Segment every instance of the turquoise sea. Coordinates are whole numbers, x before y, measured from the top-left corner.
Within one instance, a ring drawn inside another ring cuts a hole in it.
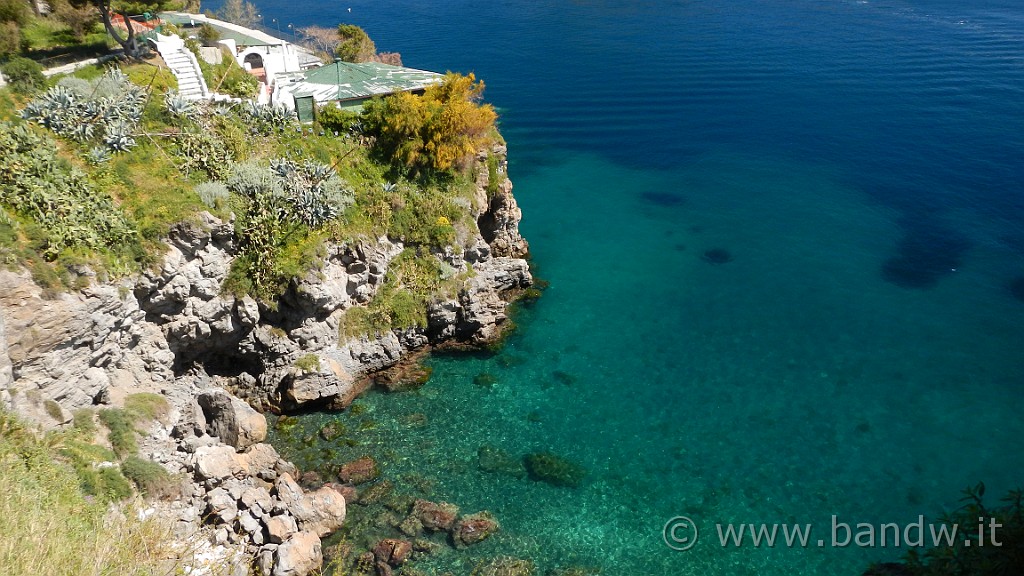
[[[848,523],[909,523],[954,507],[964,486],[984,480],[992,497],[1024,483],[1024,42],[1024,5],[1017,0],[531,0],[466,1],[263,0],[258,3],[267,27],[352,22],[365,28],[381,50],[400,51],[407,66],[475,73],[487,82],[487,99],[498,107],[536,274],[551,283],[541,300],[517,314],[518,330],[499,355],[432,358],[433,376],[421,390],[399,394],[371,393],[357,402],[359,414],[308,414],[278,447],[305,466],[321,465],[324,454],[342,460],[372,454],[397,492],[493,511],[503,528],[493,539],[462,552],[442,552],[418,564],[427,573],[469,574],[480,559],[501,555],[533,558],[540,574],[558,567],[593,566],[606,575],[859,575],[869,562],[902,557],[905,549],[814,546],[830,536],[831,516]],[[713,525],[720,522],[815,523],[811,547],[721,547]],[[539,450],[559,454],[587,469],[579,487],[558,487],[520,477],[519,458]],[[703,531],[694,549],[676,553],[663,542],[664,523],[676,515],[690,516]],[[314,435],[329,420],[345,424],[357,445],[330,445]],[[728,262],[711,263],[709,250],[727,251]],[[362,525],[387,521],[387,509]],[[504,455],[505,468],[482,465]]]

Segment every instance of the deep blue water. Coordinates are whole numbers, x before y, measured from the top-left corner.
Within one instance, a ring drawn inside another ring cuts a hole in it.
[[[265,23],[363,25],[381,50],[400,51],[407,66],[475,73],[485,80],[510,148],[511,172],[538,274],[552,283],[543,299],[518,317],[520,330],[501,354],[492,358],[435,358],[433,379],[420,392],[360,399],[369,416],[340,416],[352,426],[372,417],[359,446],[341,449],[348,456],[375,454],[394,483],[472,510],[488,508],[502,520],[503,532],[478,548],[429,560],[420,566],[468,574],[478,559],[499,554],[530,556],[544,569],[575,564],[602,567],[605,574],[858,574],[869,561],[902,556],[895,549],[723,549],[712,541],[713,522],[817,522],[824,532],[833,513],[850,522],[906,522],[953,507],[963,487],[983,479],[993,495],[1023,482],[1024,303],[1010,288],[1024,273],[1024,6],[1017,0],[785,0],[413,2],[262,0]],[[478,449],[485,444],[518,456],[546,449],[584,464],[589,472],[580,488],[561,488],[478,469]],[[662,525],[675,514],[692,515],[706,536],[689,552],[672,552],[662,542]],[[732,261],[713,265],[702,255],[715,248],[728,251]],[[498,378],[491,388],[473,385],[481,372]],[[316,415],[303,424],[311,427],[338,416]],[[294,448],[289,454],[302,462],[314,453]]]

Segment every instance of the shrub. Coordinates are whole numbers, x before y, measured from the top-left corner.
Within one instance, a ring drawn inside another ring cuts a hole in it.
[[[134,483],[141,493],[152,498],[162,499],[176,496],[180,491],[180,486],[174,477],[162,466],[158,463],[135,456],[128,456],[121,465],[122,474]]]
[[[46,399],[44,402],[44,408],[47,414],[54,420],[60,422],[63,420],[63,412],[59,404],[55,401],[51,399]]]
[[[46,87],[46,80],[42,73],[43,67],[38,63],[23,57],[13,57],[0,66],[0,70],[10,85],[13,91],[23,94],[32,94]]]
[[[222,179],[228,176],[232,159],[227,149],[216,134],[203,130],[198,130],[179,133],[175,138],[176,148],[176,155],[182,160],[178,167],[186,176],[196,172],[201,172],[213,179]]]
[[[346,62],[367,62],[372,60],[376,53],[376,46],[365,31],[360,26],[349,24],[341,24],[338,28],[338,34],[340,42],[336,48],[336,56]]]
[[[325,130],[340,134],[360,131],[362,127],[361,117],[358,113],[348,110],[344,110],[335,105],[330,104],[316,108],[316,122]]]
[[[0,0],[0,22],[9,22],[21,26],[25,25],[30,15],[29,5],[25,2],[20,0]]]
[[[124,151],[136,146],[133,134],[141,118],[146,99],[145,90],[134,84],[119,69],[111,68],[101,76],[84,85],[76,81],[56,85],[38,98],[30,102],[22,111],[22,117],[40,124],[60,135],[81,142],[100,140],[112,151]]]
[[[206,46],[213,46],[216,42],[220,40],[221,36],[220,32],[213,26],[207,23],[204,23],[200,25],[197,35],[198,39]]]
[[[60,159],[54,142],[33,132],[26,127],[0,122],[0,149],[6,152],[0,156],[0,204],[9,206],[38,225],[43,235],[41,248],[44,257],[52,261],[64,250],[71,248],[131,250],[138,242],[135,230],[108,195],[95,188],[83,172]]]
[[[20,50],[21,42],[21,29],[17,23],[13,22],[0,22],[0,57],[16,53]]]
[[[128,576],[168,573],[169,531],[152,520],[140,522],[132,509],[122,508],[124,514],[112,513],[105,498],[87,498],[73,464],[68,462],[68,456],[58,453],[49,438],[35,436],[9,415],[0,414],[0,475],[5,487],[0,493],[0,516],[3,520],[4,537],[0,537],[0,556],[5,576],[100,574],[118,574]],[[102,473],[90,466],[94,479],[102,483],[105,476],[111,485],[93,496],[119,495],[117,486],[131,488],[123,477],[117,482],[118,469]]]
[[[152,420],[165,421],[170,411],[170,405],[168,401],[165,397],[158,394],[150,393],[136,393],[126,397],[124,403],[124,410],[131,415],[133,420]]]
[[[99,410],[99,418],[101,422],[109,431],[108,439],[115,453],[122,457],[137,453],[138,448],[132,415],[124,410],[116,408],[107,408]]]
[[[308,354],[296,360],[294,366],[304,372],[313,372],[319,370],[320,360],[316,354]]]
[[[258,104],[252,101],[248,101],[244,104],[241,114],[252,133],[265,136],[281,131],[295,120],[295,113],[283,106],[270,106]]]
[[[407,167],[416,172],[449,170],[476,152],[488,139],[493,130],[496,114],[492,106],[478,104],[484,88],[483,82],[478,82],[473,74],[465,76],[449,72],[441,84],[428,87],[422,96],[402,93],[370,101],[364,107],[364,117],[367,127],[367,132],[376,136],[375,146],[379,155],[386,161]]]
[[[97,427],[94,419],[95,413],[92,409],[86,408],[78,409],[73,412],[73,428],[87,438],[91,438],[97,433]]]
[[[218,181],[206,182],[200,184],[195,187],[195,191],[203,203],[211,208],[217,209],[221,209],[226,206],[230,196],[229,190],[225,184]]]

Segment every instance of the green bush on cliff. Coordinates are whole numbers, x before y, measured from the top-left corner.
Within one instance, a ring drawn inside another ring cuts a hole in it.
[[[417,174],[433,171],[447,171],[463,163],[488,141],[497,116],[492,106],[479,103],[485,85],[472,74],[466,76],[449,72],[441,83],[428,87],[422,96],[404,92],[368,102],[364,107],[364,117],[367,133],[376,136],[375,148],[384,160],[406,168]]]

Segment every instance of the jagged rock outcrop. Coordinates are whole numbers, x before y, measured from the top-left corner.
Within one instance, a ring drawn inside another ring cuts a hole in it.
[[[517,230],[521,215],[507,180],[489,187],[487,170],[479,171],[476,203],[479,234],[461,247],[433,254],[448,267],[469,278],[457,293],[428,307],[426,326],[349,339],[340,330],[346,311],[369,303],[384,283],[389,267],[406,246],[387,237],[325,246],[321,265],[293,283],[273,309],[221,291],[237,249],[232,224],[204,212],[197,221],[176,225],[167,238],[168,250],[159,268],[116,282],[93,281],[82,291],[55,293],[36,286],[27,272],[0,271],[0,407],[8,407],[49,427],[68,423],[75,408],[120,403],[126,395],[142,391],[162,393],[172,404],[171,414],[143,443],[143,455],[190,479],[173,508],[181,522],[196,525],[204,516],[213,526],[212,546],[246,549],[266,575],[306,575],[322,560],[320,537],[337,529],[345,518],[346,504],[342,494],[329,486],[307,493],[294,480],[297,471],[266,444],[266,420],[257,410],[294,408],[309,405],[345,406],[369,385],[368,375],[394,366],[412,353],[450,342],[481,344],[498,337],[507,318],[507,297],[533,283],[525,256],[528,246]],[[494,531],[484,520],[471,518],[460,525],[459,541],[470,545],[476,535]],[[80,275],[94,275],[83,266]],[[388,561],[397,559],[393,548]]]

